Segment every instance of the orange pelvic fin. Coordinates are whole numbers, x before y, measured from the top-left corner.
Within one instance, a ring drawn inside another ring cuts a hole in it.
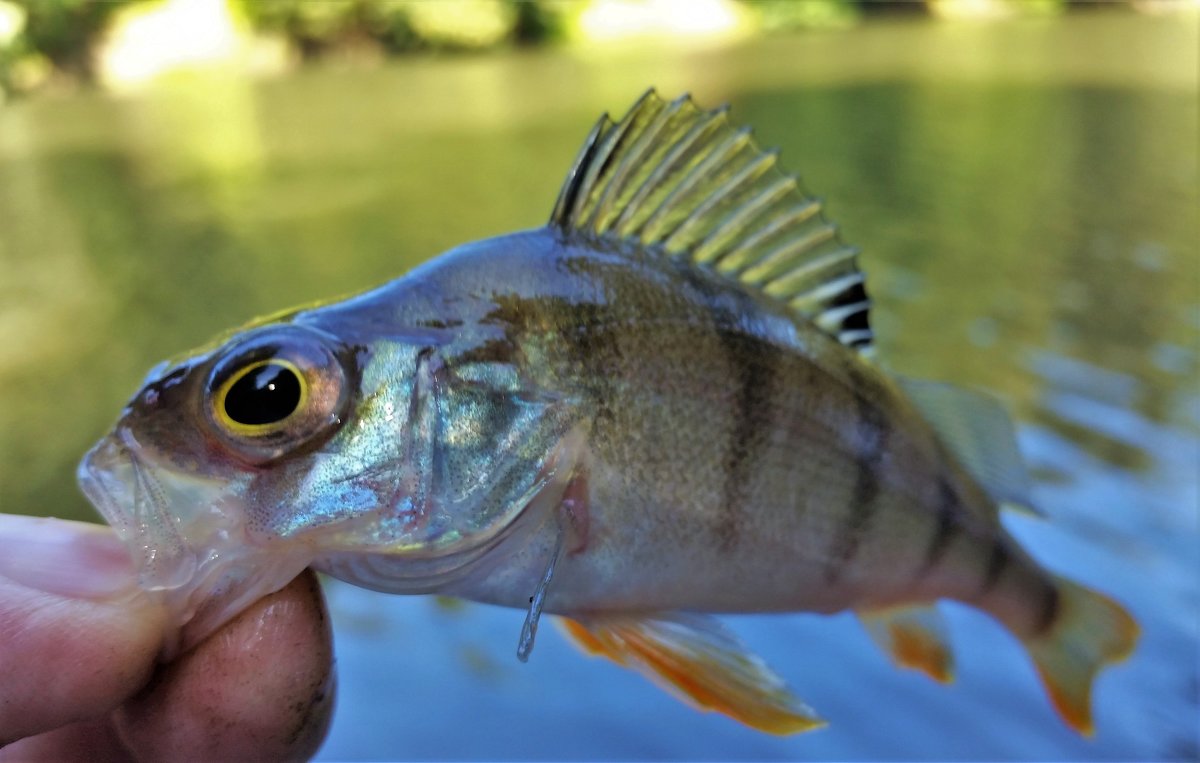
[[[1035,663],[1039,675],[1054,706],[1066,723],[1084,736],[1091,736],[1094,730],[1090,702],[1091,687],[1096,674],[1104,665],[1124,660],[1132,651],[1140,634],[1138,625],[1123,607],[1107,597],[1063,578],[1055,578],[1060,600],[1058,614],[1046,634],[1025,640],[1025,645]]]
[[[561,619],[565,630],[584,651],[605,656],[623,666],[636,670],[678,697],[701,710],[720,712],[758,730],[780,735],[793,734],[826,725],[810,708],[792,694],[777,675],[759,658],[748,651],[740,641],[714,618],[696,614],[672,613],[643,618],[617,617]]]
[[[943,618],[934,604],[897,607],[857,612],[868,633],[878,646],[890,655],[894,662],[901,667],[918,670],[943,683],[948,683],[953,680],[954,658],[948,643],[947,632]]]

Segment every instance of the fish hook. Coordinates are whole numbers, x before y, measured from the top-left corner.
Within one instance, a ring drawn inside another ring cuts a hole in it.
[[[543,608],[546,594],[554,573],[555,567],[561,552],[565,533],[560,525],[556,536],[554,549],[546,568],[533,595],[529,599],[530,605],[522,628],[517,650],[517,657],[522,662],[527,662],[534,646],[538,625]]]

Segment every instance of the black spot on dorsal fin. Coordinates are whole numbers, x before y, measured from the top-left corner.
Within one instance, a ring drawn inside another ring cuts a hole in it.
[[[747,127],[737,127],[729,123],[726,108],[703,111],[686,95],[666,103],[651,89],[616,123],[605,114],[592,129],[560,192],[549,223],[569,238],[619,240],[681,259],[738,281],[788,305],[799,316],[815,324],[842,343],[870,355],[873,336],[869,322],[870,301],[857,262],[858,249],[842,243],[836,226],[823,216],[821,201],[802,193],[797,179],[779,169],[776,152],[757,148]]]

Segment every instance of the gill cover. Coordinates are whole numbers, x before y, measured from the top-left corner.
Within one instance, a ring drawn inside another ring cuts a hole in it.
[[[576,420],[571,402],[532,389],[513,365],[503,362],[475,362],[436,346],[419,351],[405,405],[404,426],[399,431],[382,425],[377,431],[394,439],[393,454],[345,482],[368,490],[370,485],[390,484],[376,507],[345,521],[329,539],[331,552],[320,559],[319,568],[340,579],[377,590],[408,593],[431,590],[446,583],[511,532],[524,511],[556,477],[547,467],[551,453]],[[377,358],[364,371],[365,398],[358,413],[382,424],[370,411],[385,409],[382,380],[389,375]]]

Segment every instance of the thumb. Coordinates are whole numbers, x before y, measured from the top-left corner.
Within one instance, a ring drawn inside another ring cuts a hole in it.
[[[0,747],[11,741],[107,713],[140,688],[148,679],[164,639],[167,622],[166,612],[138,588],[133,567],[125,548],[109,528],[83,523],[0,514]]]

